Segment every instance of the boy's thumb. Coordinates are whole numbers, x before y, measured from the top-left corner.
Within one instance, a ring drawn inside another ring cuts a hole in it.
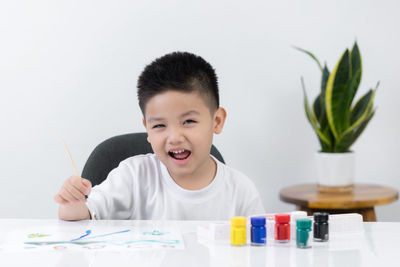
[[[82,178],[82,182],[85,187],[91,188],[92,185],[90,181],[86,179]]]

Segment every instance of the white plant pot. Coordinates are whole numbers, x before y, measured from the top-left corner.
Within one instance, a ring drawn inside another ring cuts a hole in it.
[[[334,192],[347,192],[352,190],[354,186],[355,168],[355,152],[337,153],[330,153],[318,152],[316,156],[317,160],[318,177],[317,178],[318,189],[321,191]]]

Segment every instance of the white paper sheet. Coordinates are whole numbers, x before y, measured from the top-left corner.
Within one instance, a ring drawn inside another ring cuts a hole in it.
[[[136,250],[169,249],[184,249],[184,244],[182,236],[178,228],[169,226],[165,227],[156,228],[128,226],[99,226],[89,225],[85,228],[81,227],[59,227],[53,226],[34,227],[25,229],[15,230],[8,233],[4,241],[0,246],[1,251],[40,250],[54,250],[58,251],[69,250],[101,250],[107,251]]]

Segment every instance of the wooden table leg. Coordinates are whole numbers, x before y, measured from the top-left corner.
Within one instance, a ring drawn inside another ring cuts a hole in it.
[[[366,222],[375,222],[377,221],[376,214],[374,208],[374,207],[360,209],[356,209],[336,210],[331,210],[315,209],[311,209],[307,207],[301,206],[297,206],[297,210],[306,211],[308,216],[310,216],[315,212],[326,212],[330,214],[338,214],[353,213],[357,213],[362,215],[363,217],[363,221]]]
[[[361,209],[356,213],[360,213],[363,217],[363,221],[366,222],[376,222],[377,220],[375,212],[374,207],[371,208]]]

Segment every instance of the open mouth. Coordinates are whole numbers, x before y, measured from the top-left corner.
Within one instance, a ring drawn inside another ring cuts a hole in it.
[[[168,152],[169,156],[177,160],[184,160],[188,158],[191,154],[191,151],[184,149],[180,150],[178,150],[170,151]]]

